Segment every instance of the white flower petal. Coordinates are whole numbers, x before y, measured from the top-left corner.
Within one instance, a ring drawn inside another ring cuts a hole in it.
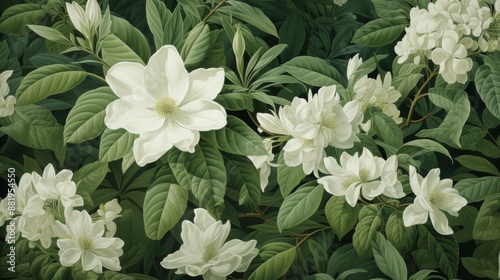
[[[160,129],[165,122],[165,119],[159,116],[152,110],[142,107],[137,106],[123,99],[118,99],[109,104],[106,109],[106,115],[104,121],[107,127],[114,129],[124,128],[131,133],[135,134],[139,134]]]
[[[225,78],[224,69],[220,68],[216,68],[204,69],[200,68],[193,71],[189,74],[189,88],[188,92],[186,96],[180,105],[185,104],[191,102],[195,100],[212,100],[219,94],[222,89],[224,82]]]
[[[272,114],[262,113],[257,113],[257,119],[263,129],[275,134],[285,135],[289,135],[289,133],[285,128],[278,117],[275,112],[272,112]]]
[[[102,264],[98,257],[89,251],[85,249],[82,253],[81,257],[82,267],[85,271],[89,271],[92,270],[98,273],[102,273]]]
[[[429,214],[432,223],[437,232],[443,235],[449,235],[453,233],[453,231],[450,226],[449,228],[448,221],[448,220],[445,214],[436,207],[432,207],[434,211],[430,211]]]
[[[139,138],[134,141],[133,150],[134,158],[136,162],[139,166],[144,166],[149,163],[153,162],[157,160],[164,154],[172,148],[173,144],[167,142],[167,136],[168,130],[165,128],[158,131],[146,132],[141,134]]]
[[[177,113],[176,119],[179,124],[185,128],[192,130],[203,131],[216,130],[224,127],[227,123],[226,117],[227,117],[226,113],[223,107],[215,102],[206,100],[196,100],[182,106]]]
[[[405,226],[407,227],[418,224],[423,224],[427,221],[428,217],[428,212],[426,211],[421,211],[423,212],[416,211],[414,204],[410,205],[406,208],[405,209],[403,213],[403,221]]]

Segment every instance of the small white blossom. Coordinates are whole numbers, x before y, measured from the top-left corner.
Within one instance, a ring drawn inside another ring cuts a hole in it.
[[[41,176],[35,172],[32,173],[33,179],[33,183],[37,193],[43,201],[48,199],[59,200],[64,207],[73,206],[83,206],[84,202],[82,197],[76,193],[76,185],[72,180],[73,173],[71,170],[65,169],[56,174],[52,164],[48,164],[45,168],[42,176]]]
[[[465,83],[467,80],[467,72],[472,69],[473,64],[471,59],[467,57],[467,49],[462,44],[458,43],[459,39],[458,33],[452,30],[447,30],[443,36],[441,48],[437,48],[432,51],[432,60],[435,64],[439,64],[440,66],[439,72],[445,81],[451,84],[456,82]]]
[[[258,253],[255,240],[246,241],[246,242],[236,239],[225,242],[230,230],[230,222],[224,224],[220,221],[216,221],[205,209],[199,208],[194,210],[195,214],[194,223],[186,220],[182,222],[182,226],[181,239],[184,241],[179,250],[165,257],[161,264],[165,269],[177,269],[175,274],[186,274],[190,276],[196,276],[203,275],[203,279],[208,280],[222,280],[235,271],[240,272],[246,271],[250,263]]]
[[[100,23],[102,18],[101,10],[96,0],[88,0],[86,5],[85,10],[76,2],[66,3],[67,12],[71,21],[77,30],[84,35],[85,38],[89,39],[93,38]]]
[[[117,199],[112,199],[114,200],[109,201],[105,204],[101,204],[98,210],[97,209],[97,213],[101,218],[105,225],[107,230],[106,235],[106,237],[113,237],[116,232],[116,224],[112,221],[116,218],[121,216],[118,214],[120,214],[122,210],[121,206],[118,203]]]
[[[266,186],[267,186],[269,178],[271,171],[272,160],[274,159],[274,155],[272,151],[272,142],[270,138],[263,139],[263,142],[265,147],[268,155],[258,156],[248,156],[248,157],[259,171],[260,175],[260,184],[262,192],[264,192]]]
[[[16,102],[16,97],[12,95],[8,95],[10,90],[8,85],[7,83],[7,79],[12,75],[13,71],[14,70],[9,70],[2,72],[0,75],[0,117],[6,117],[12,115],[14,112],[14,105]]]
[[[182,59],[174,46],[164,46],[152,55],[146,67],[139,63],[127,62],[121,62],[112,66],[107,73],[106,80],[113,91],[119,98],[108,105],[106,109],[105,124],[111,129],[125,128],[129,132],[140,136],[134,141],[133,152],[135,160],[140,167],[157,160],[174,146],[183,151],[193,152],[200,139],[200,131],[218,130],[227,124],[225,109],[213,100],[221,90],[224,82],[224,72],[223,68],[213,69],[197,69],[188,74],[185,68]]]
[[[451,179],[446,179],[440,180],[440,168],[432,169],[425,178],[418,174],[415,167],[409,166],[409,173],[410,185],[416,197],[413,204],[407,207],[403,213],[403,220],[406,227],[418,224],[424,224],[427,220],[429,216],[433,225],[437,232],[444,235],[448,235],[454,232],[448,224],[448,220],[443,211],[447,212],[453,216],[458,216],[458,211],[467,204],[466,199],[460,196],[457,190],[452,188],[453,183]]]

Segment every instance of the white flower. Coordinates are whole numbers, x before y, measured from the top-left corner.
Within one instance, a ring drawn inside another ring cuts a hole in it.
[[[48,199],[59,200],[65,208],[69,206],[83,206],[84,202],[82,197],[76,193],[76,187],[75,182],[71,181],[73,174],[72,170],[64,169],[56,174],[53,165],[49,164],[44,168],[43,177],[34,172],[32,173],[34,186],[38,194],[43,201]]]
[[[262,192],[264,192],[265,188],[266,187],[268,183],[268,179],[271,172],[271,163],[274,158],[274,155],[272,151],[272,142],[270,138],[267,138],[263,140],[264,145],[267,151],[268,155],[258,156],[248,156],[248,157],[252,162],[255,167],[259,170],[260,174],[260,184]]]
[[[7,79],[12,75],[13,71],[14,70],[9,70],[2,72],[0,75],[0,117],[4,117],[12,115],[14,111],[14,105],[16,102],[16,97],[12,95],[8,95],[9,93],[9,86],[7,83]]]
[[[379,180],[375,180],[381,176],[381,167],[384,163],[383,159],[376,157],[367,149],[363,147],[363,153],[359,157],[357,152],[352,156],[345,151],[341,156],[339,165],[333,157],[328,157],[324,159],[325,166],[330,175],[317,179],[318,183],[323,184],[326,191],[336,196],[345,196],[348,204],[354,207],[358,201],[360,193],[367,199],[371,200],[384,192],[385,184]],[[390,171],[388,166],[386,171]]]
[[[100,24],[102,16],[100,7],[96,0],[88,0],[86,5],[85,10],[76,2],[66,3],[67,12],[71,21],[77,30],[85,36],[85,38],[89,39],[93,38],[99,24]]]
[[[21,216],[18,220],[18,224],[19,230],[22,236],[30,241],[29,247],[34,247],[34,242],[39,241],[44,248],[49,248],[52,243],[52,239],[54,236],[52,228],[55,222],[54,216],[44,211],[43,214],[31,217],[27,216]]]
[[[403,187],[401,183],[397,178],[398,161],[396,155],[394,155],[385,160],[386,161],[378,159],[381,166],[380,169],[381,174],[380,177],[381,181],[384,185],[383,195],[393,198],[401,198],[405,196],[405,194],[403,191]]]
[[[361,57],[360,59],[359,53],[353,57],[349,59],[347,69],[347,79],[350,80],[350,79],[353,74],[361,65],[363,61]]]
[[[183,151],[194,152],[194,147],[199,141],[200,136],[199,132],[220,129],[226,125],[226,112],[222,106],[213,101],[222,88],[224,81],[224,70],[220,68],[216,69],[197,69],[188,74],[181,58],[174,46],[162,46],[150,59],[147,66],[130,62],[121,62],[112,66],[107,73],[106,80],[113,91],[120,99],[114,101],[107,106],[106,111],[105,124],[111,129],[123,128],[134,134],[139,134],[139,138],[134,141],[133,154],[138,165],[142,166],[157,160],[174,146]]]
[[[109,201],[105,204],[101,204],[98,210],[97,209],[97,213],[101,218],[101,219],[105,224],[107,231],[105,235],[107,236],[105,237],[113,237],[116,232],[116,224],[112,221],[116,218],[121,216],[118,214],[120,214],[122,210],[121,206],[118,203],[117,199],[112,199],[114,200]]]
[[[102,267],[117,271],[121,269],[119,258],[123,253],[122,249],[124,242],[118,238],[103,237],[104,233],[104,222],[99,220],[93,224],[91,217],[85,210],[80,212],[72,209],[72,206],[65,209],[65,216],[66,224],[57,221],[54,230],[58,237],[57,244],[59,248],[59,253],[60,263],[64,266],[72,266],[81,259],[83,269],[87,271],[91,270],[97,273],[102,273]]]
[[[44,210],[40,211],[40,207],[42,209],[43,201],[37,194],[33,184],[32,174],[28,173],[24,173],[21,177],[17,186],[14,187],[16,196],[16,210],[20,215],[29,217],[33,217],[39,215],[44,214]]]
[[[467,80],[467,72],[472,69],[472,60],[467,57],[467,49],[463,45],[458,43],[459,39],[458,33],[452,30],[447,30],[443,36],[441,48],[437,48],[432,51],[432,60],[435,64],[439,64],[440,66],[439,72],[445,81],[451,84],[456,82],[465,83]]]
[[[429,216],[434,227],[438,233],[445,235],[453,234],[453,230],[449,227],[447,217],[441,210],[445,211],[454,216],[458,216],[458,211],[467,204],[466,199],[460,196],[457,190],[452,188],[452,179],[446,179],[440,180],[440,168],[432,169],[425,178],[416,173],[416,168],[410,165],[409,170],[410,185],[416,197],[413,204],[407,207],[403,213],[403,220],[406,227],[418,224],[424,224],[427,220]]]
[[[190,276],[194,276],[203,275],[203,279],[208,280],[222,280],[235,271],[240,272],[246,271],[250,263],[258,253],[255,240],[251,240],[246,242],[236,239],[225,242],[230,230],[230,223],[226,222],[225,224],[212,218],[205,209],[199,208],[194,210],[195,214],[194,223],[186,220],[182,222],[182,228],[181,237],[184,243],[179,250],[165,257],[161,264],[165,269],[177,269],[176,274],[186,274]]]

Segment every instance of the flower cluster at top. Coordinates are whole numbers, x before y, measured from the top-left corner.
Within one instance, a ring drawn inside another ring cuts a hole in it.
[[[472,68],[473,62],[468,56],[470,52],[488,52],[500,50],[500,35],[496,27],[500,24],[500,0],[495,2],[495,11],[490,10],[491,5],[481,0],[439,0],[429,3],[427,10],[415,7],[410,10],[410,26],[406,28],[406,33],[402,40],[395,46],[395,51],[400,57],[398,62],[402,63],[411,58],[415,64],[424,63],[428,60],[432,60],[435,65],[439,65],[439,73],[445,81],[451,84],[456,82],[463,83],[467,82],[467,74]]]
[[[50,163],[44,170],[43,175],[33,172],[24,174],[15,188],[17,228],[16,238],[22,237],[29,240],[29,247],[41,246],[46,249],[51,248],[56,244],[59,249],[59,258],[62,266],[72,266],[80,260],[84,270],[102,273],[102,267],[117,271],[121,269],[118,257],[123,254],[122,248],[124,244],[122,240],[113,236],[116,231],[116,225],[113,221],[122,211],[116,199],[112,200],[101,206],[97,213],[90,215],[86,210],[80,211],[72,209],[84,205],[84,199],[76,193],[76,184],[72,180],[73,172],[65,169],[56,174],[54,167]],[[7,200],[0,201],[0,227],[4,223],[7,217]]]

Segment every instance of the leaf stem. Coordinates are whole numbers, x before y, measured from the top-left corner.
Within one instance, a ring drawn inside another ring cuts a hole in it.
[[[297,248],[301,246],[301,245],[315,234],[321,231],[323,231],[331,228],[327,227],[322,227],[324,228],[320,228],[310,233],[306,234],[304,238],[295,246]]]
[[[424,89],[425,89],[432,79],[434,77],[438,74],[438,72],[439,66],[434,69],[434,70],[428,77],[415,96],[415,97],[411,103],[409,112],[408,113],[407,120],[404,126],[402,127],[407,127],[411,124],[412,120],[411,119],[416,105],[418,100],[428,95],[427,93],[423,94]]]
[[[228,0],[223,0],[217,4],[202,21],[202,22],[206,22],[209,18],[213,14]]]

